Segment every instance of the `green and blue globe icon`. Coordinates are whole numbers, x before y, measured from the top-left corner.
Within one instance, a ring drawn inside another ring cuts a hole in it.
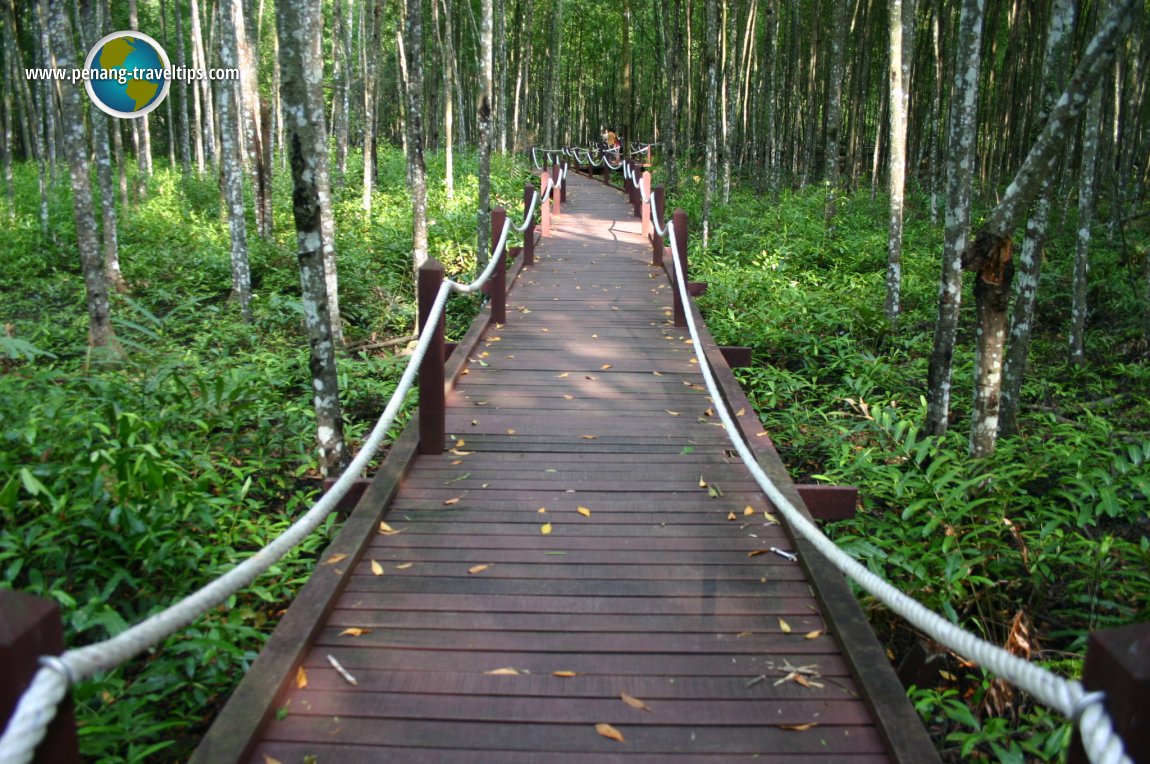
[[[94,104],[109,115],[124,118],[133,118],[143,116],[159,106],[168,93],[170,81],[164,72],[170,72],[170,62],[162,46],[148,35],[133,31],[119,31],[106,36],[97,42],[89,52],[84,64],[86,89]]]

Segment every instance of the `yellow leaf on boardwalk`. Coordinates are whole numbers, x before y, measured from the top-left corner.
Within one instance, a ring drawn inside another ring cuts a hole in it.
[[[649,712],[651,711],[650,707],[643,701],[625,692],[620,694],[620,698],[628,705],[637,709]]]
[[[409,562],[401,564],[395,566],[397,570],[406,570],[412,568],[415,563]]]
[[[461,501],[461,497],[454,497],[443,502],[443,506],[452,506],[457,504]]]
[[[308,679],[304,667],[300,666],[297,670],[296,679],[296,684],[298,689],[305,689],[308,684]]]
[[[780,629],[783,633],[791,633],[792,630],[790,626],[784,619],[780,617],[778,621]]]
[[[372,573],[376,576],[380,576],[384,575],[384,571],[383,567],[379,562],[375,560],[371,560],[370,566]]]
[[[552,671],[552,675],[556,677],[567,678],[571,678],[577,676],[576,672],[568,670]]]
[[[598,723],[595,727],[597,733],[601,736],[621,743],[625,743],[625,739],[621,732],[609,724],[603,723]]]
[[[552,524],[549,522],[543,525],[540,530],[541,534],[548,535],[552,533]]]
[[[749,516],[754,514],[754,508],[749,505],[745,507],[744,512],[743,511],[744,516]]]
[[[591,515],[591,510],[585,507],[579,506],[576,511],[580,514],[584,516],[589,518]]]
[[[351,627],[345,629],[338,634],[338,636],[348,636],[357,637],[371,632],[371,629],[368,629],[356,627]]]
[[[519,675],[523,673],[518,669],[511,667],[506,667],[484,672],[486,675]]]
[[[489,569],[490,565],[488,564],[482,564],[473,566],[468,569],[468,574],[477,574]]]

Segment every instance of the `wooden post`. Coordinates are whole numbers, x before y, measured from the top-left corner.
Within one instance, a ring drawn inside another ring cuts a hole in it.
[[[0,590],[0,665],[0,675],[5,678],[0,684],[0,730],[6,726],[21,696],[40,668],[38,660],[41,656],[55,656],[64,653],[63,630],[58,606],[55,602],[12,590]],[[80,761],[71,694],[69,691],[61,703],[44,739],[37,748],[33,761],[37,764],[75,764]]]
[[[541,214],[541,220],[542,236],[547,238],[551,237],[551,217],[550,192],[545,195],[541,191],[547,188],[547,183],[549,176],[549,172],[545,170],[540,173],[540,182],[541,196],[539,202]]]
[[[567,202],[567,188],[566,173],[561,173],[560,192],[560,196],[561,202]]]
[[[622,170],[624,182],[623,185],[623,190],[627,195],[629,200],[633,205],[632,186],[632,182],[630,178],[631,166],[630,160],[625,157],[622,161],[623,165]]]
[[[429,259],[419,268],[417,282],[419,321],[423,331],[432,331],[433,335],[419,371],[419,418],[420,432],[419,453],[436,455],[443,452],[445,443],[445,428],[444,317],[442,313],[434,326],[425,326],[444,277],[444,266],[435,259]]]
[[[641,228],[643,236],[649,238],[651,233],[651,203],[650,199],[651,187],[651,173],[648,171],[644,171],[641,178],[640,189],[640,197],[642,228]],[[643,197],[647,197],[647,201],[643,203]]]
[[[535,225],[534,220],[534,214],[530,207],[536,191],[532,184],[526,184],[524,188],[524,216],[531,214],[531,219],[527,221],[527,227],[524,233],[523,254],[524,252],[524,265],[529,266],[534,264]],[[544,200],[540,199],[539,203],[542,204]]]
[[[652,191],[652,199],[653,209],[652,213],[660,225],[665,225],[664,212],[664,198],[665,190],[663,185],[655,187]],[[660,267],[663,265],[664,257],[664,242],[662,237],[654,229],[652,232],[652,244],[653,248],[652,265]]]
[[[502,324],[506,322],[506,267],[507,255],[506,251],[496,253],[498,238],[501,233],[507,217],[505,209],[501,206],[493,210],[491,216],[491,239],[492,257],[496,257],[497,263],[489,282],[487,292],[491,299],[491,321],[497,324]]]
[[[649,144],[646,148],[646,166],[650,167],[652,163],[652,156],[651,147]]]
[[[553,211],[553,215],[558,218],[561,214],[561,208],[562,196],[560,186],[560,169],[558,164],[553,163],[551,173],[554,184],[551,197],[554,203]]]
[[[632,206],[633,217],[641,217],[641,199],[640,186],[641,180],[637,178],[639,166],[637,162],[631,161],[631,169],[632,179],[630,195],[630,199]]]
[[[1147,764],[1150,760],[1150,621],[1113,629],[1090,633],[1082,679],[1086,691],[1105,691],[1104,707],[1112,720],[1115,732],[1123,739],[1126,753],[1135,764]],[[1068,754],[1068,764],[1084,764],[1088,761],[1076,728]]]
[[[687,248],[688,244],[688,221],[686,212],[678,207],[673,213],[674,231],[675,239],[680,262],[682,267],[682,276],[685,283],[689,283]],[[683,302],[677,282],[678,272],[673,266],[672,272],[675,276],[673,280],[674,292],[674,327],[687,327],[686,312],[689,308]]]

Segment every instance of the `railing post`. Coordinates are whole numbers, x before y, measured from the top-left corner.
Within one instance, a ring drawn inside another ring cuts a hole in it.
[[[629,200],[633,205],[632,182],[630,178],[630,174],[631,166],[629,158],[625,158],[621,161],[623,165],[622,170],[624,180],[623,187],[624,192],[627,194]]]
[[[561,177],[560,188],[560,196],[561,202],[567,202],[567,182],[566,173],[564,172],[559,176]],[[565,161],[564,165],[569,165]]]
[[[491,239],[492,257],[496,257],[497,263],[488,285],[488,293],[491,299],[491,321],[497,324],[502,324],[506,322],[506,270],[507,250],[497,253],[498,237],[502,232],[507,216],[504,207],[498,207],[491,213]]]
[[[639,192],[642,225],[641,229],[644,236],[649,238],[651,231],[651,210],[650,205],[651,181],[651,174],[649,170],[645,170],[641,177]],[[644,197],[648,200],[643,202]]]
[[[686,212],[679,207],[673,212],[674,233],[684,284],[689,284],[688,261],[687,253],[688,241],[688,221]],[[682,300],[678,283],[678,271],[673,268],[674,303],[673,314],[675,327],[683,327],[687,326],[686,317],[686,312],[689,308]]]
[[[557,163],[553,163],[551,173],[554,185],[552,191],[552,199],[554,203],[553,213],[555,217],[561,216],[561,203],[562,199],[560,187],[560,168]]]
[[[420,430],[419,453],[435,455],[442,453],[445,445],[445,426],[444,317],[442,312],[433,327],[425,325],[444,278],[444,266],[435,259],[429,259],[419,268],[417,280],[419,323],[422,331],[434,332],[419,371],[419,420]]]
[[[548,188],[547,182],[549,177],[549,172],[545,170],[540,173],[540,184],[541,194],[539,202],[541,214],[541,219],[542,237],[551,238],[551,208],[550,201],[551,193],[543,194],[543,190]]]
[[[0,660],[0,675],[5,678],[0,684],[0,729],[5,728],[21,696],[40,668],[38,660],[41,656],[62,654],[64,650],[63,630],[58,606],[55,602],[12,590],[0,590]],[[70,691],[58,707],[57,712],[35,754],[35,764],[79,763],[78,741]]]
[[[652,190],[652,214],[660,225],[665,225],[664,214],[664,186],[660,185]],[[664,259],[664,244],[662,236],[657,232],[657,228],[653,227],[652,234],[652,265],[662,267]]]
[[[534,214],[531,210],[531,204],[536,192],[533,184],[526,184],[524,188],[524,216],[530,214],[531,218],[527,222],[527,227],[524,233],[523,253],[525,266],[529,266],[534,264],[534,235],[535,231]]]
[[[1105,691],[1104,706],[1113,723],[1114,730],[1122,739],[1127,754],[1135,764],[1145,764],[1150,761],[1150,623],[1140,623],[1118,628],[1090,633],[1082,679],[1086,691]],[[1088,761],[1076,728],[1068,754],[1068,764],[1084,764]]]

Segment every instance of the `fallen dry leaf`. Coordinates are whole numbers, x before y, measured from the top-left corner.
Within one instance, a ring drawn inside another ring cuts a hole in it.
[[[474,451],[464,451],[457,448],[450,449],[451,454],[458,456],[465,456],[474,454]]]
[[[737,633],[736,638],[743,638],[748,637],[753,635],[753,632],[747,631]]]
[[[579,506],[576,511],[580,514],[584,516],[589,518],[591,515],[591,510],[585,507]]]
[[[549,331],[549,329],[545,328],[541,328],[540,331],[544,333],[548,333]]]
[[[749,516],[754,514],[754,508],[749,505],[745,507],[744,512],[743,511],[744,516]]]
[[[567,400],[573,400],[575,396],[568,394],[564,394],[563,397]]]
[[[407,563],[399,564],[395,566],[397,570],[406,570],[412,568],[415,563],[409,562]]]
[[[375,560],[371,560],[370,566],[372,573],[376,576],[380,576],[384,575],[384,571],[383,567],[379,562]]]
[[[680,413],[675,411],[669,410],[665,410],[669,415],[677,417],[681,415]]]
[[[484,672],[486,675],[519,675],[523,673],[518,669],[511,667],[506,667]]]
[[[748,553],[747,557],[753,557],[765,554],[767,550],[757,549],[759,550],[754,550]]]
[[[347,558],[347,554],[340,553],[333,555],[322,563],[326,565],[335,564]]]
[[[816,630],[808,633],[803,636],[807,639],[813,639],[817,638],[824,633],[820,630]]]
[[[625,692],[620,694],[620,698],[628,705],[634,708],[650,712],[651,710],[649,706],[643,701]]]
[[[621,732],[609,724],[603,723],[599,723],[595,725],[596,732],[601,736],[621,743],[625,743],[625,739]]]
[[[517,434],[515,429],[510,429],[510,428],[506,431],[509,436]]]
[[[778,621],[780,629],[783,633],[791,633],[791,627],[784,619],[780,617]]]
[[[465,440],[461,438],[457,439],[454,445],[455,448],[460,448],[464,446],[465,444]]]
[[[706,488],[707,484],[702,475],[701,474],[698,484],[700,488]]]
[[[745,408],[741,408],[736,412],[735,416],[738,417],[742,417],[745,413]]]
[[[809,722],[804,724],[784,725],[778,725],[780,729],[794,731],[805,731],[817,726],[818,722]]]
[[[734,521],[737,519],[737,515],[733,512],[729,512],[727,519],[730,521]]]
[[[772,514],[768,511],[764,510],[764,516],[770,523],[778,525],[780,524],[779,520]]]
[[[368,629],[356,627],[349,627],[340,632],[337,636],[350,636],[357,637],[371,632],[371,629]]]
[[[451,506],[457,504],[461,501],[461,497],[454,497],[443,502],[443,505],[447,506]]]
[[[394,529],[385,522],[380,521],[379,533],[386,536],[395,535],[402,532],[404,529]]]
[[[597,439],[597,436],[593,435],[580,435],[579,438],[584,439],[590,440]]]
[[[556,677],[569,678],[577,676],[576,672],[568,670],[552,671],[552,675]]]
[[[297,670],[296,679],[296,684],[298,689],[305,689],[308,684],[308,679],[304,667],[300,666]]]
[[[657,371],[652,371],[653,375],[658,376],[663,376],[663,374],[661,372]]]
[[[263,754],[264,758],[264,764],[282,764],[281,761],[265,753]]]
[[[552,533],[552,524],[549,522],[540,527],[540,531],[542,535],[548,535]]]
[[[478,574],[490,568],[490,564],[482,564],[473,566],[468,569],[468,574]]]
[[[565,378],[569,376],[569,372],[563,372],[559,374],[558,373],[557,378]]]
[[[600,367],[601,369],[602,370],[606,370],[612,368],[612,364],[604,364]]]
[[[545,507],[540,507],[537,511],[537,513],[543,514],[541,513],[546,513],[546,509]]]

